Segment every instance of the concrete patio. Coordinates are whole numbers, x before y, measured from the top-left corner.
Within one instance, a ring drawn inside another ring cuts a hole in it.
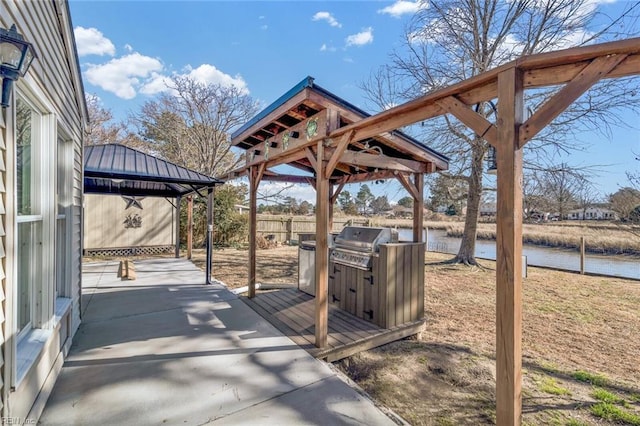
[[[328,365],[314,358],[264,320],[221,284],[203,285],[205,274],[185,259],[153,259],[135,261],[137,280],[121,281],[117,276],[117,262],[86,263],[83,268],[82,324],[75,337],[73,346],[39,422],[45,425],[139,425],[164,424],[197,425],[210,423],[221,424],[354,424],[380,425],[395,423],[368,399],[348,384]]]

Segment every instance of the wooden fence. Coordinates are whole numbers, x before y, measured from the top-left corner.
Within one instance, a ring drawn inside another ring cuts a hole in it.
[[[258,235],[284,243],[297,243],[300,239],[299,234],[315,233],[315,217],[288,216],[258,215],[257,220],[257,231]],[[350,225],[369,226],[369,220],[365,218],[334,218],[332,232],[340,232],[344,226]]]

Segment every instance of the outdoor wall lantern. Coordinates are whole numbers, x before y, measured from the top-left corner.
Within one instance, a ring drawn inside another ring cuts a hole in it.
[[[497,173],[497,165],[496,152],[496,148],[492,146],[489,146],[486,156],[487,166],[487,173],[492,175],[496,175]]]
[[[0,105],[4,108],[8,107],[13,84],[18,78],[25,75],[31,63],[36,56],[32,44],[24,40],[23,36],[17,32],[15,24],[8,30],[0,27],[0,74],[2,78],[2,88]]]

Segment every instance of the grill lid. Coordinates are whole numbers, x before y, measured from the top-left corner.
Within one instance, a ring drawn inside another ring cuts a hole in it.
[[[397,231],[388,228],[362,227],[346,226],[335,239],[335,244],[336,248],[342,248],[370,253],[378,251],[378,245],[393,242],[397,242]]]

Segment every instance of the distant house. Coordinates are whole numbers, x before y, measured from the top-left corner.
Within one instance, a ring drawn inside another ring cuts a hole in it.
[[[1,289],[0,293],[1,357],[0,404],[2,408],[2,423],[36,423],[70,348],[72,338],[80,323],[80,315],[83,133],[87,122],[87,112],[68,5],[64,0],[23,1],[19,0],[3,0],[0,4],[0,27],[7,30],[15,24],[17,32],[33,45],[36,57],[26,74],[15,82],[8,107],[0,109],[0,193],[0,264]]]
[[[392,209],[392,214],[394,217],[401,218],[412,218],[413,216],[413,208],[409,207],[405,207],[400,205],[395,205]]]
[[[480,216],[496,216],[497,212],[497,207],[496,203],[489,202],[485,202],[480,204]]]
[[[568,220],[617,220],[618,218],[617,214],[612,210],[605,207],[591,207],[584,209],[575,209],[568,212],[567,217]]]
[[[240,214],[247,213],[249,212],[249,208],[250,207],[239,204],[235,204],[234,206],[234,210]]]

